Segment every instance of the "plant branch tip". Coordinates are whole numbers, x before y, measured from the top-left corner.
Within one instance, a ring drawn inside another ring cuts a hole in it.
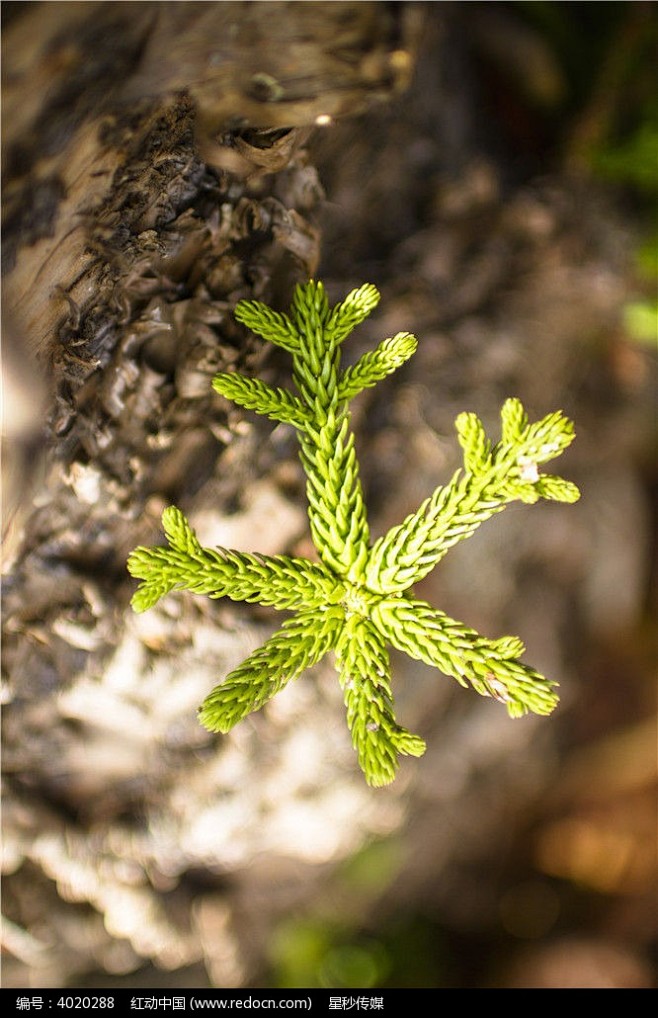
[[[455,425],[464,463],[446,484],[436,488],[411,515],[372,543],[350,419],[350,401],[403,366],[418,348],[418,339],[405,331],[384,340],[349,367],[341,366],[341,344],[379,303],[379,293],[371,283],[358,287],[331,309],[322,283],[312,280],[296,287],[289,313],[277,312],[258,301],[241,301],[234,317],[262,338],[286,350],[292,357],[292,389],[276,388],[236,372],[218,374],[211,384],[224,399],[296,429],[305,476],[310,530],[319,562],[282,555],[266,556],[223,548],[203,548],[184,514],[174,505],[164,510],[162,520],[168,547],[136,548],[128,559],[128,572],[141,582],[130,603],[136,612],[144,612],[174,590],[264,605],[293,613],[269,639],[213,689],[200,708],[199,720],[208,730],[224,734],[330,652],[334,654],[354,749],[369,786],[383,787],[395,779],[401,755],[422,756],[425,742],[396,723],[388,647],[393,647],[455,679],[461,685],[504,704],[512,718],[531,712],[546,716],[557,706],[556,684],[519,660],[526,649],[518,636],[491,640],[413,596],[412,588],[435,568],[451,547],[472,536],[482,523],[518,500],[529,505],[542,499],[573,504],[581,495],[574,483],[539,469],[570,446],[575,434],[573,423],[558,410],[531,424],[520,399],[508,398],[501,409],[501,438],[493,442],[475,412],[459,413]]]

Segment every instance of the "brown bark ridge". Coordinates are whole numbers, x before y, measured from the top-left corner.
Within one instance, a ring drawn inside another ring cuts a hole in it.
[[[147,960],[169,969],[203,961],[218,981],[240,982],[248,969],[228,930],[216,944],[213,931],[229,922],[220,873],[230,866],[209,825],[190,855],[181,832],[194,819],[182,802],[234,794],[239,813],[233,826],[234,862],[247,860],[265,841],[251,821],[261,810],[271,745],[254,775],[220,774],[228,743],[205,736],[195,721],[196,705],[227,663],[262,635],[264,619],[193,606],[192,616],[141,628],[126,607],[131,588],[124,561],[131,546],[158,538],[160,509],[171,500],[224,515],[257,492],[241,538],[249,544],[255,523],[282,507],[289,524],[262,539],[281,547],[303,529],[303,516],[274,484],[258,487],[260,430],[211,393],[212,375],[231,366],[253,370],[262,349],[233,321],[232,308],[244,296],[275,301],[318,269],[320,233],[316,221],[323,190],[303,144],[313,126],[387,100],[406,83],[412,62],[407,16],[378,3],[47,3],[6,6],[3,38],[5,367],[12,414],[7,428],[4,616],[4,663],[8,689],[4,718],[4,768],[10,880],[7,885],[10,982],[69,985],[88,970],[126,972]],[[182,888],[181,875],[209,864],[217,871],[205,896]],[[162,652],[179,680],[151,685]],[[166,886],[182,894],[171,915],[161,895]],[[238,785],[258,792],[250,805],[238,795]],[[161,699],[166,688],[179,690],[167,708]],[[70,935],[76,912],[85,936]],[[36,934],[46,902],[49,918]]]

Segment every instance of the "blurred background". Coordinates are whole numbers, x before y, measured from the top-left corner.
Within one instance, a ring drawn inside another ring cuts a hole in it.
[[[655,76],[658,21],[653,3],[406,3],[402,4],[6,4],[5,25],[5,454],[3,967],[5,986],[208,987],[650,988],[656,986],[657,795],[656,762],[658,107]],[[195,709],[210,688],[277,625],[271,611],[175,594],[139,618],[130,613],[125,558],[135,544],[160,542],[159,512],[173,500],[189,514],[204,544],[312,555],[294,434],[208,397],[212,373],[232,363],[282,386],[290,379],[286,355],[245,336],[230,320],[235,299],[253,294],[284,309],[297,279],[322,277],[333,301],[367,280],[383,293],[380,307],[345,344],[348,361],[398,330],[414,331],[420,347],[408,365],[353,404],[358,452],[374,535],[401,520],[460,464],[453,422],[461,410],[475,410],[495,436],[501,402],[517,394],[533,419],[558,408],[575,420],[577,440],[554,468],[582,488],[579,504],[511,507],[450,553],[418,588],[419,595],[488,636],[520,634],[530,663],[560,683],[561,703],[552,717],[509,720],[504,708],[399,655],[391,655],[399,720],[428,741],[426,756],[404,762],[394,786],[369,790],[355,765],[334,670],[326,661],[225,737],[210,736],[196,724]],[[254,71],[241,98],[186,84],[200,29],[216,9],[246,31],[233,33]],[[77,112],[58,141],[45,137],[37,115],[7,122],[25,70],[37,67],[54,92],[84,70],[94,101],[61,100]],[[91,56],[90,22],[111,19],[117,65],[131,68],[106,108],[93,83],[118,73]],[[24,42],[37,8],[77,7],[80,21],[48,34],[41,49]],[[311,60],[297,94],[272,61],[279,34],[298,33],[310,51],[291,48],[288,70]],[[187,18],[196,37],[169,74],[152,55]],[[132,47],[117,8],[133,7],[142,33]],[[80,186],[64,176],[72,150]],[[50,227],[29,231],[47,209]],[[65,253],[78,230],[76,258]],[[136,141],[153,143],[143,159]]]

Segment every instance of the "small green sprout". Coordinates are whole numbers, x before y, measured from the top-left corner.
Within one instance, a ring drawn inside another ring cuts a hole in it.
[[[502,409],[502,440],[492,445],[475,413],[461,413],[455,422],[465,464],[401,523],[371,543],[350,421],[349,401],[406,362],[416,350],[417,340],[406,331],[384,341],[345,370],[340,368],[341,343],[378,303],[379,293],[368,283],[351,292],[343,302],[330,309],[322,283],[312,281],[296,288],[289,315],[278,313],[258,301],[241,301],[234,316],[260,336],[292,354],[294,393],[236,373],[221,373],[212,381],[216,391],[233,402],[296,428],[305,475],[311,535],[320,560],[203,548],[182,512],[172,505],[162,513],[169,547],[137,548],[128,559],[129,572],[142,581],[131,602],[137,612],[145,611],[173,589],[261,604],[294,612],[273,635],[210,693],[200,708],[200,721],[211,731],[226,733],[251,712],[261,708],[292,679],[333,651],[347,710],[347,720],[359,763],[370,786],[384,786],[394,779],[401,755],[422,756],[426,743],[398,724],[394,713],[388,645],[436,668],[479,693],[502,701],[513,718],[528,712],[548,715],[558,702],[554,683],[518,660],[525,647],[516,636],[490,640],[415,597],[411,587],[429,573],[453,545],[471,536],[480,524],[516,500],[532,504],[541,498],[571,503],[580,495],[573,483],[539,471],[540,466],[560,454],[574,439],[573,424],[558,411],[531,425],[518,398],[507,400]]]

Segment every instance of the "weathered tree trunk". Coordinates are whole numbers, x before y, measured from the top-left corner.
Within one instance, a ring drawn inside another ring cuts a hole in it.
[[[168,500],[224,515],[261,490],[254,513],[287,507],[275,484],[257,487],[272,458],[257,456],[263,429],[253,422],[243,428],[237,414],[210,392],[212,375],[231,364],[251,368],[261,356],[230,313],[240,297],[276,300],[316,271],[319,259],[318,207],[323,192],[302,143],[317,119],[353,114],[393,94],[412,65],[403,24],[381,4],[191,3],[47,3],[10,8],[4,34],[4,291],[10,367],[16,363],[17,426],[10,461],[14,477],[5,553],[12,563],[5,589],[5,662],[12,694],[5,716],[4,769],[11,791],[5,813],[18,871],[8,886],[9,915],[33,929],[30,899],[37,887],[38,911],[52,898],[43,934],[17,940],[17,954],[40,984],[69,980],[87,969],[126,970],[146,958],[170,967],[197,962],[205,952],[218,981],[240,981],[250,965],[208,932],[227,915],[220,874],[268,845],[247,800],[262,786],[271,749],[244,746],[238,772],[221,775],[227,745],[202,733],[194,718],[198,700],[259,626],[244,615],[218,613],[196,605],[171,625],[137,628],[126,607],[131,588],[125,569],[126,554],[137,542],[157,540],[159,510]],[[190,857],[183,838],[203,816],[196,794],[219,801],[235,796],[232,862],[221,855],[223,820],[211,821]],[[208,864],[220,871],[192,914],[194,881],[178,901],[189,917],[181,923],[169,913],[161,893]],[[68,901],[90,903],[85,942],[74,947],[66,935]],[[303,513],[290,506],[288,529],[276,523],[264,539],[275,545],[303,532]],[[153,680],[159,660],[167,660],[184,702],[166,705],[174,687]],[[201,650],[203,632],[213,645]]]
[[[492,705],[457,695],[446,718],[449,686],[413,664],[399,675],[400,714],[428,738],[429,753],[383,792],[367,790],[355,765],[332,667],[294,686],[224,739],[208,735],[195,720],[200,699],[273,627],[269,612],[174,596],[138,619],[130,612],[126,557],[134,545],[159,541],[161,508],[174,501],[189,514],[205,542],[278,553],[305,545],[303,480],[290,436],[234,409],[210,390],[212,374],[231,366],[284,380],[287,366],[235,323],[231,309],[246,296],[285,306],[294,283],[322,269],[336,295],[365,280],[387,284],[381,316],[363,334],[417,330],[422,348],[398,381],[365,397],[359,451],[377,530],[409,513],[452,465],[451,421],[459,410],[476,409],[491,422],[503,397],[516,392],[540,414],[561,405],[584,424],[574,474],[598,476],[589,524],[607,500],[595,427],[603,381],[590,392],[581,379],[600,367],[588,337],[613,333],[624,294],[627,247],[609,243],[617,223],[575,185],[527,182],[474,144],[480,115],[469,72],[462,5],[339,3],[51,3],[8,6],[4,30],[4,329],[10,403],[4,606],[6,705],[4,712],[6,985],[54,986],[122,978],[133,985],[239,985],[260,979],[273,959],[271,935],[287,917],[313,911],[354,928],[379,914],[431,903],[458,927],[487,921],[487,895],[469,899],[469,888],[549,781],[553,734],[544,722],[510,722]],[[539,665],[577,689],[577,657],[565,636],[580,611],[594,634],[608,615],[634,611],[622,596],[598,603],[581,537],[588,515],[531,522],[512,513],[489,540],[462,549],[425,591],[440,606],[495,635],[519,628]],[[637,424],[615,450],[628,499],[620,511],[638,521],[618,569],[633,584],[647,538],[635,473],[622,465],[646,429],[647,393],[640,382],[633,395]],[[355,895],[336,875],[337,865],[371,839],[401,831],[395,850],[400,877]],[[620,393],[609,420],[625,413],[623,382]]]

